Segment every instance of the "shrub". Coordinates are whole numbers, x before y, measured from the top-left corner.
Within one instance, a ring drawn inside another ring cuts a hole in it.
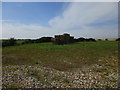
[[[11,47],[12,46],[16,44],[16,40],[13,38],[11,38],[7,41],[9,41]]]
[[[100,39],[98,39],[98,41],[103,41]]]
[[[78,41],[85,41],[85,38],[81,37],[82,38],[78,38]]]
[[[53,37],[43,37],[39,39],[41,43],[42,42],[51,42],[51,38]]]
[[[108,39],[104,39],[107,41],[108,41]]]
[[[120,41],[120,38],[119,38],[117,39],[116,40],[116,41]]]
[[[6,40],[2,42],[2,47],[11,46],[17,45],[16,44],[16,40],[13,38],[8,39],[10,40]]]
[[[89,38],[89,41],[97,41],[95,39],[91,38]]]

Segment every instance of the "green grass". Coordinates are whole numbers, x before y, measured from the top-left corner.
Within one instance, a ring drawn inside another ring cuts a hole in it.
[[[66,77],[63,81],[66,83],[69,83],[70,82]]]
[[[98,59],[99,59],[102,57],[106,57],[117,56],[118,46],[118,42],[116,41],[99,41],[95,42],[80,42],[71,44],[63,45],[54,45],[51,43],[45,43],[33,44],[29,44],[17,46],[12,46],[3,48],[2,52],[3,54],[3,65],[21,65],[25,64],[26,65],[34,65],[36,64],[44,66],[49,67],[60,70],[66,70],[74,68],[79,68],[86,65],[90,65],[96,63],[97,63]]]
[[[24,40],[17,40],[16,43],[18,44],[20,44],[26,41]]]
[[[2,40],[0,38],[0,43],[2,43]]]
[[[25,40],[16,40],[17,45],[18,44],[22,44],[20,43],[25,42]],[[2,39],[4,40],[0,39],[0,43],[5,42],[6,40],[10,40],[8,39]]]

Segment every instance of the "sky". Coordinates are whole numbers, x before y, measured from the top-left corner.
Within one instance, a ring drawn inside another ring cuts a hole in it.
[[[32,39],[39,38],[45,36],[51,36],[53,37],[54,35],[68,33],[76,38],[82,37],[89,38],[118,38],[118,3],[116,2],[3,2],[2,5],[2,38],[12,38],[10,37],[19,38],[28,38]]]

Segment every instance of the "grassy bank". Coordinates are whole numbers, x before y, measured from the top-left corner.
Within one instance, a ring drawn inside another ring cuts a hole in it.
[[[105,58],[111,58],[112,56],[116,56],[117,58],[118,48],[118,42],[116,41],[98,41],[96,42],[81,42],[65,45],[54,45],[51,43],[45,43],[33,44],[29,44],[18,46],[12,46],[3,48],[3,52],[2,50],[3,55],[3,59],[2,61],[3,65],[33,65],[37,64],[43,66],[49,67],[60,70],[67,70],[73,68],[78,68],[87,65],[96,64],[99,59],[104,57]]]

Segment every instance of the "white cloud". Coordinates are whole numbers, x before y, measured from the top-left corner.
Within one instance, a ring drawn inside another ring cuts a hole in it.
[[[71,3],[68,7],[63,13],[61,16],[54,17],[54,18],[49,21],[49,24],[53,27],[51,28],[55,28],[62,31],[66,31],[71,33],[76,36],[93,37],[107,38],[107,37],[111,38],[113,37],[117,37],[118,35],[117,23],[113,23],[111,26],[111,24],[106,25],[103,23],[107,22],[114,20],[117,22],[118,16],[118,7],[117,3],[97,3],[93,2],[95,3]],[[94,23],[99,23],[103,24],[102,23],[104,24],[100,26],[95,27],[97,26],[89,26],[87,25],[91,24]],[[74,31],[74,28],[76,28],[77,27],[81,28],[76,31],[75,29]],[[72,27],[73,29],[72,31],[71,32]],[[76,34],[74,33],[77,32]]]
[[[117,3],[71,3],[68,7],[63,13],[62,16],[58,16],[54,18],[49,21],[50,25],[52,25],[52,27],[54,27],[58,29],[60,28],[63,29],[69,29],[75,27],[82,27],[86,25],[87,24],[100,22],[104,22],[111,19],[116,18],[117,20],[117,11],[118,13],[117,7]]]
[[[42,36],[52,36],[55,34],[62,34],[65,32],[67,32],[77,37],[83,36],[83,37],[108,38],[117,37],[118,33],[117,34],[118,29],[117,27],[117,23],[115,23],[108,25],[110,24],[104,24],[104,22],[113,21],[111,20],[116,20],[116,22],[117,22],[118,14],[118,3],[113,2],[101,3],[103,2],[99,3],[92,2],[90,3],[77,3],[73,2],[75,3],[70,3],[66,9],[64,10],[62,14],[53,18],[49,20],[48,25],[49,23],[50,27],[43,27],[45,26],[30,24],[32,25],[23,24],[7,23],[3,23],[3,38],[8,38],[12,37],[19,38],[38,38]],[[95,26],[93,25],[91,26],[89,25],[94,23],[101,23],[101,25]]]
[[[38,38],[45,35],[49,35],[50,31],[49,28],[43,27],[39,25],[34,25],[30,24],[32,25],[28,24],[30,25],[24,24],[22,24],[18,23],[20,24],[16,23],[18,24],[12,23],[3,23],[3,29],[2,34],[3,36],[1,37],[5,38],[3,37],[8,38],[12,37],[17,38]]]
[[[101,26],[101,28],[97,27],[85,27],[84,29],[80,30],[73,30],[68,33],[71,33],[77,37],[77,38],[81,36],[81,37],[90,38],[90,37],[93,38],[104,38],[102,39],[107,38],[118,38],[118,27],[117,29],[118,25],[110,25],[112,26],[107,27],[109,26]]]

